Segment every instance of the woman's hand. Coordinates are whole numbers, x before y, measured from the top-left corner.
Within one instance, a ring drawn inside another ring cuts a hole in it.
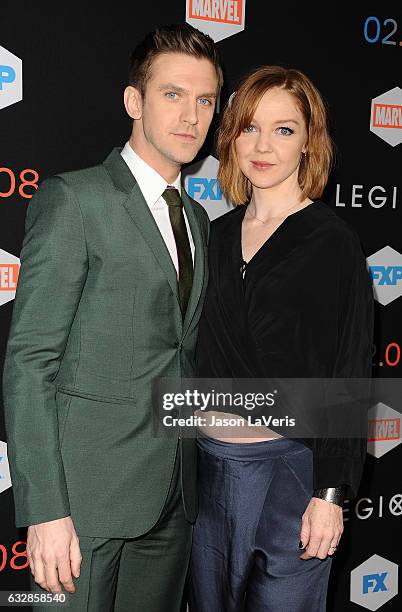
[[[303,545],[304,551],[300,556],[301,559],[308,559],[316,557],[323,559],[334,554],[343,532],[343,510],[339,505],[314,497],[312,497],[302,517],[302,524],[300,538]]]

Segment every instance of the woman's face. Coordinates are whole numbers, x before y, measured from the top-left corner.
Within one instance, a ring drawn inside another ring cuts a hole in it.
[[[238,162],[242,172],[249,179],[253,186],[262,189],[278,186],[286,181],[291,185],[297,184],[298,170],[302,153],[306,151],[307,139],[307,130],[303,116],[297,105],[296,98],[285,90],[278,88],[272,88],[265,93],[259,102],[250,125],[243,129],[235,144]]]

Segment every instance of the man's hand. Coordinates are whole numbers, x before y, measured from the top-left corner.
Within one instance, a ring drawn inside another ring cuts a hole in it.
[[[302,517],[302,526],[300,535],[300,539],[305,550],[300,556],[301,559],[309,559],[315,557],[325,559],[327,555],[332,556],[335,551],[334,547],[337,547],[343,532],[343,511],[341,507],[336,504],[314,497],[312,497]]]
[[[58,593],[62,592],[62,588],[71,593],[75,592],[75,587],[72,576],[78,578],[82,559],[78,538],[71,517],[66,517],[34,525],[28,527],[27,548],[27,557],[36,583],[49,592]]]

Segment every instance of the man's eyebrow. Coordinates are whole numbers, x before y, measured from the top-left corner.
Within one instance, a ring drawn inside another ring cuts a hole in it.
[[[180,93],[188,93],[188,90],[172,83],[168,83],[164,84],[161,84],[158,88],[159,91],[166,90],[171,90]],[[218,97],[216,92],[212,92],[210,93],[204,93],[199,95],[198,97],[210,97],[214,98]]]
[[[187,92],[187,90],[177,85],[175,85],[172,83],[164,83],[166,84],[161,84],[158,88],[158,90],[163,90],[168,89],[173,90],[179,92],[183,92],[183,93]]]

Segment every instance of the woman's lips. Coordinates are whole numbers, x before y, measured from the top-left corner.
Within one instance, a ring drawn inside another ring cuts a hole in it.
[[[252,165],[258,170],[265,170],[270,168],[274,165],[269,163],[257,161],[251,161]]]

